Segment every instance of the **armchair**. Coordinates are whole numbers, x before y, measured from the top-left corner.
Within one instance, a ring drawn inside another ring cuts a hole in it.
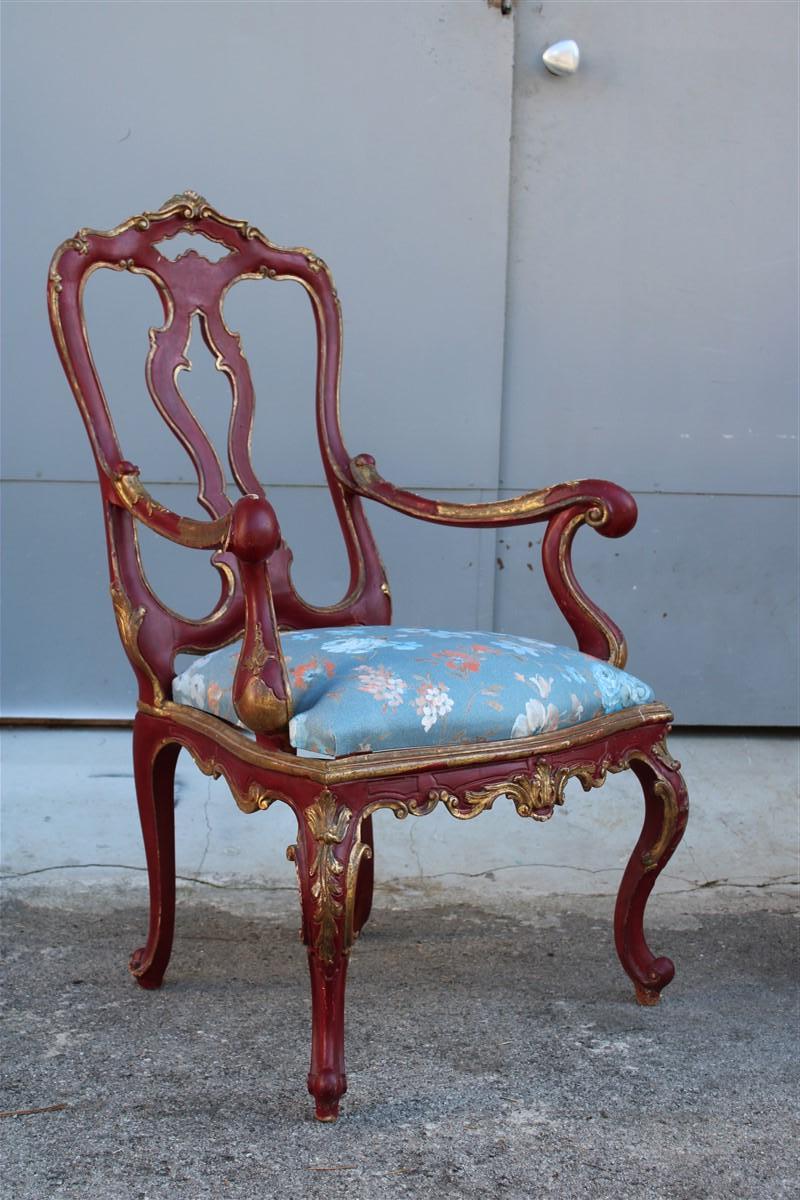
[[[441,804],[457,819],[471,819],[508,795],[520,816],[546,821],[563,801],[567,780],[577,778],[586,790],[602,785],[608,773],[632,769],[644,789],[645,821],[622,879],[615,911],[616,950],[641,1004],[654,1005],[675,973],[671,960],[653,955],[643,933],[644,908],[654,883],[682,837],[689,809],[684,781],[665,744],[672,716],[647,685],[625,672],[626,644],[619,628],[581,589],[570,561],[574,537],[583,524],[610,538],[625,535],[637,520],[634,499],[619,486],[599,480],[579,480],[489,504],[453,504],[426,499],[384,481],[370,455],[350,457],[343,443],[338,416],[342,315],[327,265],[308,249],[279,249],[251,224],[221,215],[196,193],[187,192],[106,232],[82,229],[57,249],[49,271],[48,300],[53,337],[85,424],[97,466],[107,538],[112,600],[122,642],[140,688],[133,732],[134,775],[149,878],[150,914],[146,943],[132,954],[129,968],[141,988],[159,988],[171,954],[175,904],[173,781],[178,752],[184,747],[204,774],[225,778],[240,810],[252,814],[280,801],[290,806],[298,821],[297,841],[287,852],[297,872],[312,991],[312,1046],[308,1084],[320,1121],[335,1120],[346,1085],[344,1050],[345,980],[350,949],[371,912],[374,867],[372,813],[384,807],[400,818],[425,815]],[[290,572],[292,556],[249,457],[255,399],[248,364],[222,310],[227,291],[240,279],[294,280],[309,294],[317,330],[317,423],[321,456],[350,562],[349,587],[339,604],[311,606],[295,591]],[[420,520],[467,527],[544,523],[543,564],[547,582],[577,640],[578,650],[492,632],[410,629],[391,625],[390,588],[363,509],[368,499]],[[145,376],[151,400],[192,460],[207,521],[172,513],[146,491],[138,468],[124,458],[90,349],[82,308],[85,282],[99,268],[145,275],[163,302],[164,325],[151,331]],[[220,600],[202,621],[181,617],[160,601],[145,576],[138,550],[139,525],[184,546],[208,552],[221,580]],[[227,452],[239,498],[232,504],[216,452],[180,392],[178,378],[193,316],[232,393]],[[170,260],[162,246],[183,231],[221,245],[228,252],[213,263],[193,249]],[[175,673],[177,653],[200,655],[185,672]]]

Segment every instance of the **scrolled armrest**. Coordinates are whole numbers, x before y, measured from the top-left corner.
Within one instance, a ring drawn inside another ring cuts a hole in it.
[[[635,524],[637,509],[632,496],[622,488],[608,481],[591,479],[572,481],[505,499],[484,503],[457,503],[429,499],[407,490],[397,488],[381,476],[371,455],[361,454],[349,461],[350,480],[342,480],[360,495],[418,519],[448,525],[472,527],[504,527],[547,521],[555,514],[568,508],[583,511],[585,522],[607,537],[619,537],[627,533]]]
[[[229,513],[215,520],[206,521],[182,517],[168,509],[152,497],[140,480],[139,468],[131,463],[124,461],[119,463],[108,481],[107,490],[111,502],[125,509],[144,525],[172,541],[191,548],[206,549],[223,549],[227,541],[233,514]]]
[[[623,668],[628,654],[623,633],[606,613],[587,596],[575,577],[571,556],[575,534],[582,525],[589,525],[605,537],[619,538],[632,530],[637,518],[636,501],[626,490],[608,481],[592,479],[578,480],[488,503],[468,504],[431,500],[406,490],[396,488],[379,474],[373,456],[361,454],[349,461],[349,480],[341,479],[360,495],[421,520],[448,525],[472,527],[505,527],[547,521],[547,528],[542,543],[543,568],[550,590],[576,637],[579,648],[584,652]]]

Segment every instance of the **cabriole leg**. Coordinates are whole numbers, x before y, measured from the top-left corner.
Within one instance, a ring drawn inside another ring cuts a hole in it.
[[[653,749],[632,761],[631,766],[642,786],[645,800],[645,816],[641,834],[625,871],[616,903],[615,918],[615,938],[617,951],[623,967],[633,981],[638,1002],[643,1005],[657,1005],[662,989],[673,979],[675,968],[670,958],[653,956],[644,936],[643,923],[647,900],[660,873],[677,847],[684,833],[688,815],[688,797],[685,783],[680,773],[680,764],[669,755],[665,742],[661,741]]]
[[[174,743],[160,745],[163,732],[159,726],[137,715],[134,724],[133,741],[134,775],[148,871],[150,906],[149,926],[146,945],[133,953],[128,967],[142,988],[153,989],[160,987],[171,953],[174,927],[175,899],[174,796],[174,774],[180,746]]]
[[[338,1115],[340,1098],[346,1091],[344,1036],[344,1016],[346,973],[354,926],[358,857],[357,822],[347,808],[326,788],[300,818],[298,843],[293,852],[297,864],[303,914],[303,929],[308,951],[312,1000],[312,1043],[308,1087],[315,1101],[317,1120],[334,1122]]]

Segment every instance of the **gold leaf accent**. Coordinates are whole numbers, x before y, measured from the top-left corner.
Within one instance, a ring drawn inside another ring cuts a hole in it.
[[[680,771],[681,767],[681,763],[672,756],[667,746],[666,737],[662,736],[659,740],[655,742],[652,748],[652,752],[667,769],[675,771]]]
[[[487,785],[476,791],[466,791],[462,798],[444,789],[434,789],[428,793],[428,802],[442,802],[454,817],[464,820],[470,819],[491,808],[496,798],[504,795],[511,799],[519,815],[541,821],[547,820],[552,816],[555,806],[564,803],[563,791],[569,776],[568,768],[552,768],[543,762],[536,765],[533,776],[515,775],[511,779]]]
[[[315,901],[314,922],[318,926],[313,946],[323,963],[333,963],[337,922],[343,913],[342,880],[345,868],[336,855],[335,847],[342,843],[347,834],[352,814],[346,806],[339,806],[333,793],[325,787],[311,807],[306,810],[306,818],[312,836],[316,843],[316,852],[309,868],[309,875],[312,881],[311,894]]]
[[[164,692],[156,675],[139,648],[139,635],[142,623],[146,615],[145,606],[134,607],[124,590],[117,584],[112,583],[110,589],[111,597],[121,639],[129,658],[141,668],[152,684],[154,707],[158,709],[164,704]]]
[[[280,699],[273,690],[258,675],[252,675],[248,681],[239,698],[234,704],[237,715],[247,728],[256,733],[274,733],[285,729],[289,719],[289,709],[286,701]]]
[[[169,511],[156,500],[144,487],[137,472],[122,473],[115,481],[115,488],[126,507],[130,510],[141,504],[145,512],[150,518],[156,512],[164,513]]]
[[[362,859],[372,857],[372,851],[368,845],[357,840],[352,849],[348,862],[346,882],[345,901],[344,946],[346,950],[350,949],[355,938],[353,928],[354,922],[355,904],[359,870]]]
[[[188,189],[184,192],[174,195],[163,204],[159,212],[167,211],[174,208],[182,208],[184,216],[189,219],[198,219],[205,215],[206,211],[211,209],[209,202],[196,192]]]
[[[87,238],[88,230],[84,229],[79,229],[75,235],[64,243],[65,247],[75,250],[81,255],[86,255],[89,251],[88,236]]]
[[[268,809],[272,803],[280,799],[288,803],[288,799],[283,794],[269,789],[256,780],[251,781],[246,790],[242,790],[213,755],[207,759],[189,744],[184,742],[199,770],[205,775],[214,779],[224,778],[239,809],[247,814]]]
[[[662,801],[663,815],[662,828],[654,844],[642,856],[642,862],[646,870],[652,870],[656,868],[660,859],[673,837],[677,826],[678,814],[678,807],[676,793],[671,784],[666,779],[659,779],[653,786],[654,793]]]
[[[263,632],[260,622],[256,622],[255,627],[254,642],[252,650],[249,656],[243,660],[244,665],[253,673],[259,673],[270,658],[275,658],[276,656],[266,648],[263,639]]]
[[[408,776],[421,771],[434,772],[460,767],[473,767],[503,760],[512,763],[532,757],[579,752],[613,736],[644,727],[660,727],[670,722],[674,716],[664,705],[655,703],[603,716],[567,729],[500,741],[360,753],[338,759],[324,760],[299,758],[294,753],[275,749],[253,742],[246,734],[211,714],[166,700],[163,713],[182,725],[209,738],[247,763],[291,776],[309,779],[322,786],[332,786],[356,780],[385,781],[386,777]],[[408,799],[387,791],[378,807],[394,807],[394,800],[405,815],[409,815]],[[150,712],[151,706],[140,701],[139,711]]]
[[[554,767],[543,761],[537,763],[533,776],[518,774],[507,780],[491,784],[477,790],[469,790],[460,796],[443,787],[430,790],[424,798],[407,799],[389,796],[368,804],[360,814],[361,820],[380,808],[390,808],[399,819],[411,815],[420,816],[428,814],[441,802],[456,819],[468,820],[492,808],[495,799],[504,795],[511,799],[519,815],[541,821],[550,819],[556,805],[563,805],[566,785],[570,778],[578,778],[585,791],[602,786],[609,773],[619,773],[629,768],[635,760],[643,763],[658,776],[653,786],[654,793],[662,803],[663,817],[661,828],[653,845],[641,855],[645,870],[654,870],[674,835],[679,821],[679,807],[675,788],[662,772],[661,766],[677,774],[680,764],[670,755],[663,735],[649,751],[634,749],[624,751],[618,758]]]

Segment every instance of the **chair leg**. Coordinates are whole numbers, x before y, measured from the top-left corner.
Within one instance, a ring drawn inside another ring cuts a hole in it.
[[[357,878],[358,824],[347,807],[339,805],[327,788],[301,817],[298,842],[292,853],[297,865],[303,913],[303,936],[307,944],[312,1003],[312,1040],[308,1090],[314,1098],[317,1120],[329,1122],[337,1119],[340,1099],[346,1090],[344,1027],[345,988],[350,946],[354,933]]]
[[[175,906],[174,788],[175,767],[180,749],[178,744],[159,745],[164,732],[138,715],[134,723],[133,744],[134,776],[148,872],[150,912],[146,945],[136,950],[130,958],[129,969],[140,986],[147,989],[160,988],[170,957],[173,937]]]
[[[369,852],[361,857],[358,866],[353,925],[353,930],[356,935],[360,932],[371,913],[374,883],[374,839],[372,821],[372,816],[368,815],[362,822],[360,836],[361,843],[368,847]]]
[[[643,929],[644,914],[648,898],[659,875],[677,847],[684,833],[688,815],[688,795],[679,765],[669,754],[663,741],[653,751],[636,758],[631,765],[642,786],[645,800],[645,816],[641,834],[626,868],[618,894],[615,913],[615,939],[617,951],[623,967],[634,983],[637,1001],[643,1005],[656,1005],[659,1001],[661,992],[674,977],[674,963],[668,957],[655,957],[647,944]]]

